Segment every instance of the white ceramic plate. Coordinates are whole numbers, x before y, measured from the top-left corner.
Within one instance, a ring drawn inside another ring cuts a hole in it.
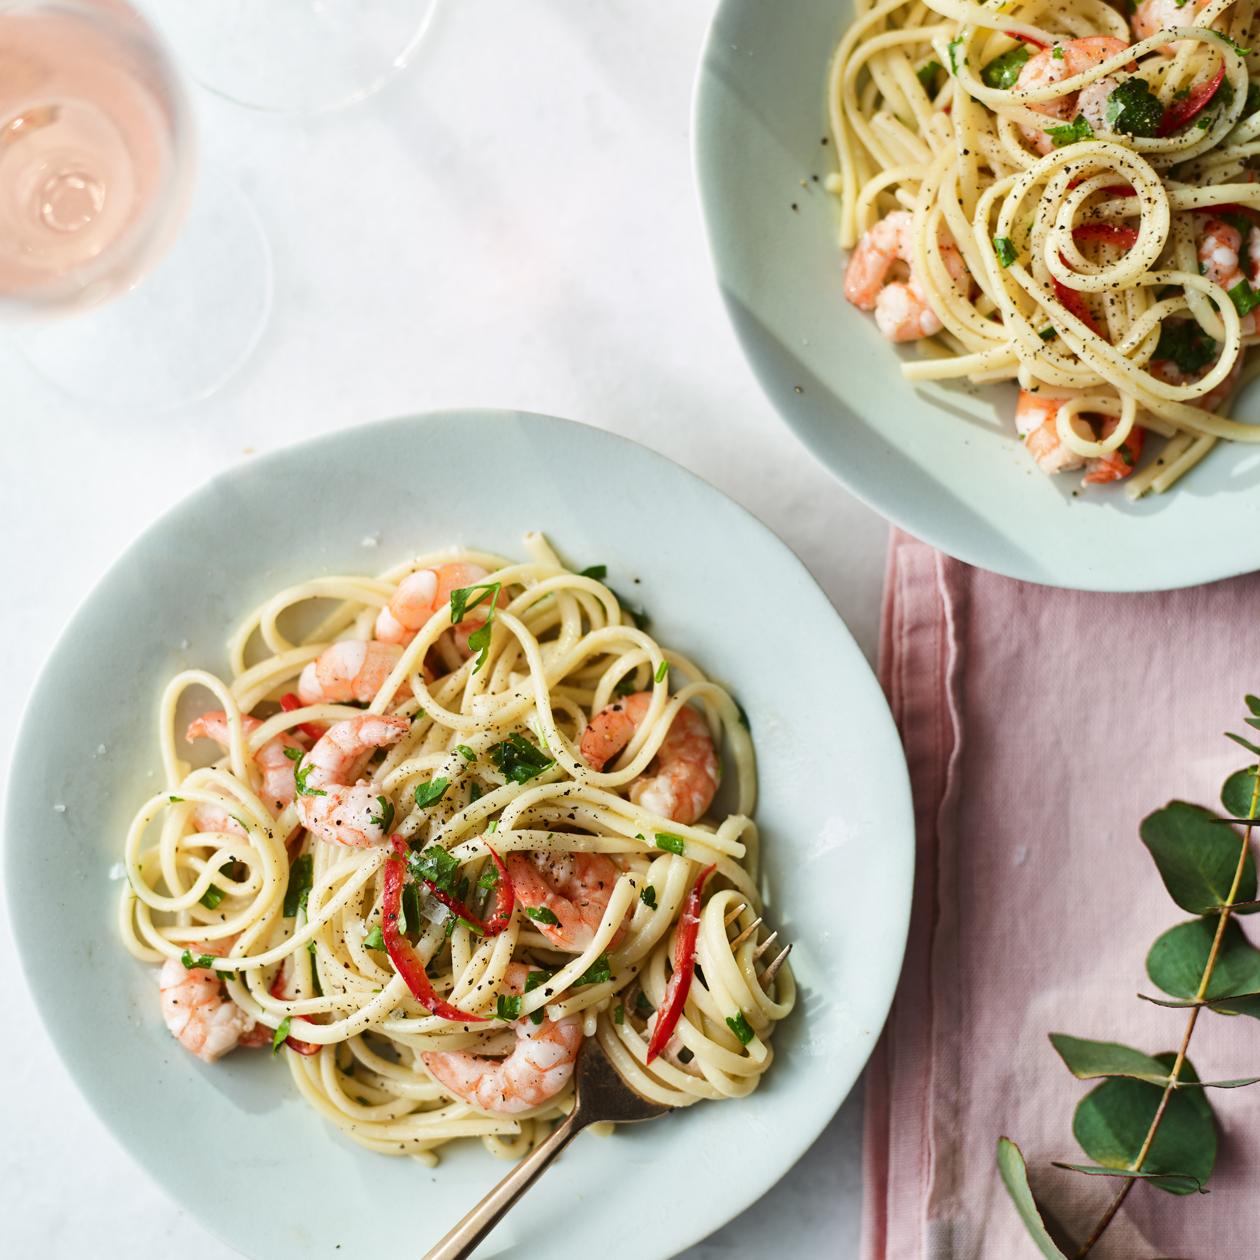
[[[747,356],[773,405],[817,457],[849,490],[904,528],[958,558],[1020,579],[1075,588],[1118,591],[1172,588],[1251,571],[1260,565],[1260,446],[1219,446],[1169,493],[1130,504],[1121,487],[1080,489],[1077,476],[1046,477],[1035,469],[1013,433],[1014,386],[969,391],[953,386],[912,387],[898,372],[898,352],[877,331],[873,319],[844,301],[833,198],[821,186],[835,164],[824,111],[827,60],[854,13],[848,0],[794,0],[789,5],[753,0],[722,0],[714,21],[699,73],[695,103],[695,165],[718,283]],[[1252,389],[1235,409],[1235,419],[1260,420],[1260,390]]]
[[[575,565],[607,563],[611,582],[642,600],[657,634],[728,684],[749,713],[759,758],[759,810],[773,919],[790,941],[802,1001],[774,1038],[778,1060],[750,1099],[704,1105],[608,1139],[586,1134],[497,1230],[482,1255],[538,1255],[539,1240],[562,1238],[566,1255],[665,1258],[707,1234],[759,1197],[808,1148],[850,1089],[878,1035],[900,969],[912,885],[912,821],[904,758],[884,700],[860,652],[803,565],[755,519],[706,484],[652,452],[594,429],[532,414],[467,411],[401,419],[347,431],[259,459],[218,477],[156,523],[123,555],[69,624],[35,688],[18,738],[9,786],[6,882],[26,974],[53,1039],[86,1096],[125,1147],[189,1211],[242,1253],[265,1259],[421,1254],[507,1170],[475,1143],[452,1148],[436,1169],[368,1153],[342,1139],[299,1100],[286,1071],[266,1055],[239,1054],[205,1067],[177,1048],[159,1017],[153,968],[133,963],[118,943],[114,919],[118,885],[110,881],[126,821],[158,771],[155,713],[163,681],[184,666],[225,667],[224,638],[245,611],[286,583],[323,572],[372,572],[421,550],[458,542],[518,556],[524,531],[540,528]]]

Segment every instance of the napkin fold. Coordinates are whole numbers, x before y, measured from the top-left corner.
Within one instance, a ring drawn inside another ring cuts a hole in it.
[[[1053,1169],[1050,1160],[1089,1162],[1072,1138],[1072,1110],[1093,1084],[1075,1081],[1049,1044],[1049,1032],[1124,1043],[1154,1054],[1178,1047],[1186,1015],[1135,998],[1156,991],[1145,975],[1144,957],[1158,934],[1192,917],[1172,903],[1137,832],[1142,817],[1176,797],[1218,808],[1220,784],[1248,755],[1221,734],[1242,729],[1243,694],[1260,690],[1260,575],[1174,592],[1134,595],[1085,593],[1033,586],[970,568],[895,530],[889,549],[879,671],[906,748],[915,801],[918,857],[906,963],[889,1020],[867,1074],[862,1260],[1019,1260],[1036,1255],[995,1172],[994,1147],[1001,1134],[1020,1143],[1037,1191],[1079,1241],[1120,1184]],[[1100,1260],[1260,1256],[1260,1085],[1211,1093],[1222,1136],[1210,1194],[1179,1197],[1139,1184],[1093,1256]],[[1190,1059],[1204,1080],[1260,1075],[1260,1024],[1249,1018],[1203,1014],[1191,1044]],[[1245,928],[1260,943],[1255,918]]]

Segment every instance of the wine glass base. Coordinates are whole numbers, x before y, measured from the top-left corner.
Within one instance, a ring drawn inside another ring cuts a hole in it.
[[[149,0],[143,8],[172,46],[182,67],[204,87],[237,103],[258,109],[312,114],[349,105],[375,93],[406,65],[424,38],[438,0],[214,0]]]
[[[61,390],[96,407],[143,412],[171,410],[215,394],[242,366],[255,350],[270,315],[273,293],[273,269],[269,243],[252,205],[234,184],[212,171],[203,173],[186,220],[172,249],[133,289],[96,308],[17,333],[12,340],[32,367]]]

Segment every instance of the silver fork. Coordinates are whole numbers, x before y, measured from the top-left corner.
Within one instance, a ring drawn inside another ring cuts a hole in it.
[[[465,1260],[578,1133],[593,1123],[635,1123],[663,1116],[673,1108],[647,1100],[625,1083],[606,1055],[595,1036],[585,1040],[576,1065],[574,1104],[568,1116],[541,1144],[523,1159],[449,1232],[425,1255],[424,1260]],[[789,944],[768,964],[758,977],[763,988],[768,986],[792,949]],[[761,922],[760,917],[733,940],[735,946],[756,932]],[[758,958],[766,952],[777,938],[777,931],[758,945],[754,956]],[[728,927],[745,908],[741,905],[726,918]]]

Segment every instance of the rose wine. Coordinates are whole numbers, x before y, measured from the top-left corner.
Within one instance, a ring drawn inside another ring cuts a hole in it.
[[[13,316],[73,309],[98,302],[132,285],[168,246],[183,214],[191,180],[192,142],[182,91],[162,49],[138,15],[119,0],[0,0],[0,314]]]

